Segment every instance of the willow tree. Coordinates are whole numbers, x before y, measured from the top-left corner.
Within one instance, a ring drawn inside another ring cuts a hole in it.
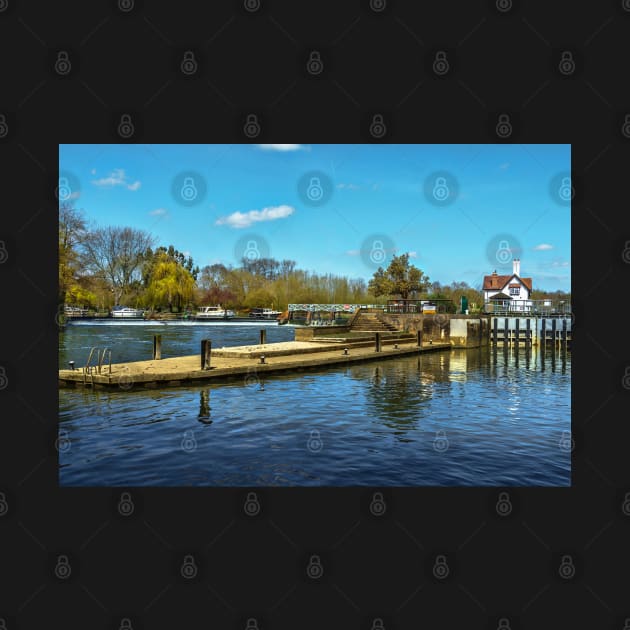
[[[383,295],[389,295],[393,296],[398,295],[403,299],[408,299],[410,292],[421,292],[426,290],[430,282],[428,277],[421,270],[414,266],[409,264],[409,254],[406,253],[399,256],[394,256],[386,270],[379,266],[368,285],[368,291],[377,298]]]
[[[174,304],[179,311],[182,305],[192,300],[195,287],[195,281],[191,273],[167,254],[161,252],[156,255],[152,265],[145,294],[145,303],[152,308],[166,304],[171,312]]]

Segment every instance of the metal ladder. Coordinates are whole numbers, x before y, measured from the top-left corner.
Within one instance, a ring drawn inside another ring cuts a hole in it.
[[[111,364],[112,360],[111,349],[107,348],[102,348],[102,353],[98,347],[92,347],[85,365],[83,368],[83,382],[86,386],[88,375],[89,375],[92,387],[94,386],[94,371],[96,370],[97,374],[101,374],[103,365],[106,355],[108,355],[109,361],[109,373],[111,376]],[[96,364],[91,366],[91,363],[96,351]]]

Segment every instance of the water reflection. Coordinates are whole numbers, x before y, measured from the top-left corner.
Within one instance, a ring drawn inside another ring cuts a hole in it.
[[[199,393],[200,398],[198,420],[205,424],[209,424],[213,421],[210,418],[210,389],[202,389]]]

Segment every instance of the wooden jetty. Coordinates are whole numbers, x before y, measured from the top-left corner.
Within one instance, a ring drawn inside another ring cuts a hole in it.
[[[345,343],[323,342],[304,342],[298,341],[212,349],[209,340],[202,340],[200,354],[173,358],[159,359],[161,349],[158,341],[154,341],[154,359],[150,360],[124,363],[105,363],[105,349],[94,366],[89,364],[80,368],[59,370],[59,386],[64,387],[118,388],[129,391],[135,387],[158,388],[210,381],[235,379],[255,379],[263,375],[292,372],[417,354],[426,352],[451,349],[451,343],[422,342],[422,333],[411,339],[387,339],[376,333],[373,340],[353,342],[346,339]]]

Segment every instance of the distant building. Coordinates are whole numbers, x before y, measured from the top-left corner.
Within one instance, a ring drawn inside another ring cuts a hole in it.
[[[483,287],[484,301],[486,304],[490,302],[501,302],[503,306],[507,306],[512,310],[527,310],[532,305],[529,301],[532,290],[532,277],[520,277],[520,259],[513,259],[513,270],[512,274],[506,275],[498,275],[496,270],[490,275],[484,276]],[[510,301],[516,302],[510,306]]]

